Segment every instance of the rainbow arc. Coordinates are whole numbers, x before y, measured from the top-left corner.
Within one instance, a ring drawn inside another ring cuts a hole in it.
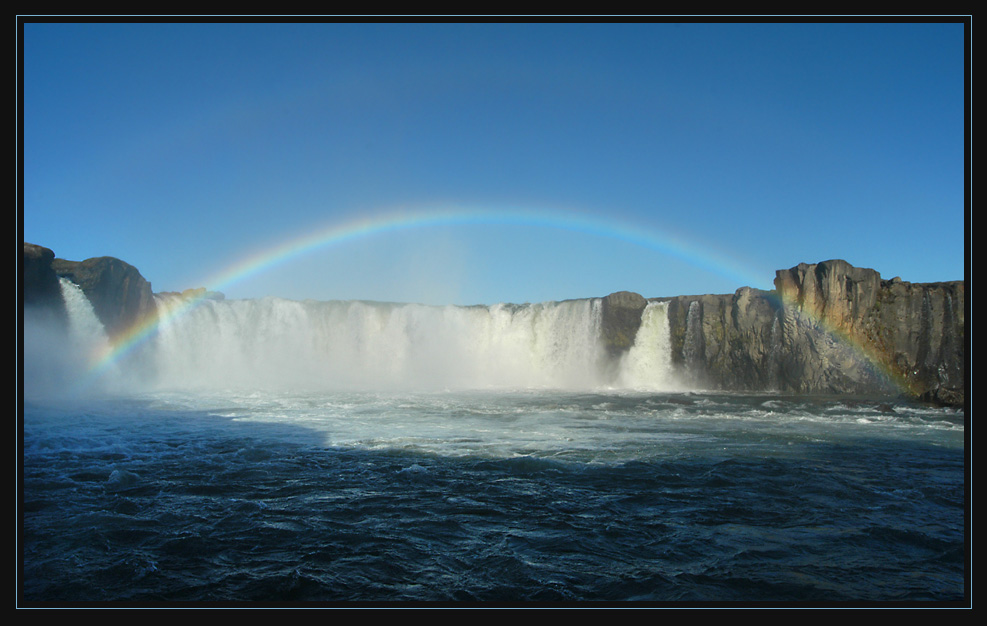
[[[611,238],[658,251],[734,281],[739,286],[755,284],[763,277],[753,275],[734,259],[726,258],[681,237],[646,229],[636,224],[573,211],[483,209],[454,207],[450,208],[397,210],[361,216],[325,227],[243,257],[198,284],[212,291],[221,291],[236,283],[320,249],[387,233],[444,225],[510,225],[553,228]],[[154,335],[158,328],[179,318],[200,304],[209,294],[199,292],[113,337],[111,348],[96,359],[90,369],[90,378],[100,376]],[[840,340],[850,345],[869,363],[900,388],[905,384],[903,377],[885,367],[869,348],[820,316],[816,318],[820,326]],[[787,306],[798,306],[793,302],[783,302]]]

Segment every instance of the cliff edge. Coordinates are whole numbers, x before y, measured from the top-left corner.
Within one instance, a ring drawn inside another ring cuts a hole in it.
[[[745,287],[726,295],[677,296],[668,300],[673,363],[687,381],[701,388],[729,390],[769,390],[808,394],[901,394],[917,399],[949,405],[962,405],[965,400],[966,327],[964,281],[919,284],[893,279],[884,281],[876,270],[855,267],[840,259],[813,264],[803,264],[776,272],[775,291],[762,291]]]
[[[95,313],[102,323],[109,336],[122,332],[152,315],[156,315],[151,284],[143,278],[136,268],[114,257],[97,257],[78,262],[55,258],[53,253],[49,266],[43,273],[43,280],[48,282],[53,274],[56,278],[66,278],[80,287],[92,305]],[[36,293],[39,289],[25,273],[24,279],[25,301],[27,293]],[[27,267],[26,260],[30,244],[24,244],[25,271]]]

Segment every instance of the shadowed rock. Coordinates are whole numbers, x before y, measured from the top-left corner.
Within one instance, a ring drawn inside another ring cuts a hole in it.
[[[150,283],[144,279],[136,268],[118,259],[111,257],[98,257],[79,262],[55,259],[51,265],[58,276],[67,278],[79,286],[92,305],[95,313],[110,336],[120,333],[156,313]]]
[[[728,295],[679,296],[667,299],[673,363],[686,379],[701,388],[729,390],[774,390],[786,392],[833,394],[905,394],[909,397],[952,405],[962,405],[965,397],[965,290],[963,281],[914,284],[895,278],[886,282],[873,269],[857,268],[840,259],[814,264],[802,264],[776,273],[775,291],[767,292],[744,287]]]
[[[21,273],[23,300],[25,306],[48,308],[60,314],[64,314],[64,305],[57,275],[52,267],[55,256],[53,251],[47,248],[24,242],[23,247]]]
[[[775,284],[788,312],[786,341],[790,352],[808,355],[800,362],[789,361],[792,381],[833,380],[835,371],[854,375],[847,356],[838,353],[819,340],[818,326],[843,339],[839,347],[852,346],[859,362],[861,353],[869,361],[871,377],[884,379],[906,387],[909,395],[947,404],[963,403],[965,383],[965,287],[962,281],[918,284],[905,282],[897,278],[884,282],[877,271],[853,267],[840,259],[812,265],[802,264],[789,270],[777,272]],[[856,378],[869,383],[862,367]],[[794,323],[799,315],[803,318],[801,325]]]
[[[618,357],[633,346],[634,340],[641,323],[641,316],[648,302],[639,294],[627,291],[619,291],[606,296],[602,301],[602,310],[601,333],[603,343],[610,357]]]

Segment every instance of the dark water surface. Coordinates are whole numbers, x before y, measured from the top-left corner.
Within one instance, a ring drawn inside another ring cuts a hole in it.
[[[520,605],[528,602],[759,603],[964,603],[966,561],[963,414],[952,410],[878,401],[840,402],[759,395],[540,392],[505,393],[347,394],[226,393],[204,396],[159,394],[90,404],[84,409],[27,406],[24,414],[20,605],[77,605],[84,602],[183,603],[433,602]]]

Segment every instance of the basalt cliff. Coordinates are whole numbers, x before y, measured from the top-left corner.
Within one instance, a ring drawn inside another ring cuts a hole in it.
[[[775,391],[785,393],[859,395],[892,394],[948,405],[964,405],[968,338],[964,281],[914,284],[895,278],[886,281],[873,269],[857,268],[839,259],[777,271],[772,292],[743,287],[732,294],[647,298],[633,292],[617,292],[602,298],[601,338],[608,360],[617,360],[632,347],[648,301],[666,301],[673,363],[678,376],[696,388],[735,391]],[[59,278],[67,278],[80,287],[110,336],[156,314],[151,286],[132,265],[108,256],[76,262],[57,259],[51,250],[25,242],[20,267],[22,306],[64,316],[58,285]],[[189,291],[188,295],[202,297],[201,293]]]
[[[23,301],[25,307],[42,307],[53,311],[57,315],[64,314],[58,282],[61,276],[80,286],[110,337],[156,313],[151,285],[136,268],[114,257],[97,257],[78,262],[55,258],[53,251],[36,245],[24,243],[21,271]]]
[[[885,280],[873,269],[857,268],[839,259],[777,271],[772,292],[743,287],[732,294],[687,296],[658,299],[667,301],[673,361],[682,376],[698,388],[742,391],[771,390],[784,392],[852,395],[902,393],[912,398],[948,405],[964,404],[967,342],[964,281],[914,284],[896,278]],[[613,352],[623,351],[648,300],[623,292],[604,299],[604,336]]]

